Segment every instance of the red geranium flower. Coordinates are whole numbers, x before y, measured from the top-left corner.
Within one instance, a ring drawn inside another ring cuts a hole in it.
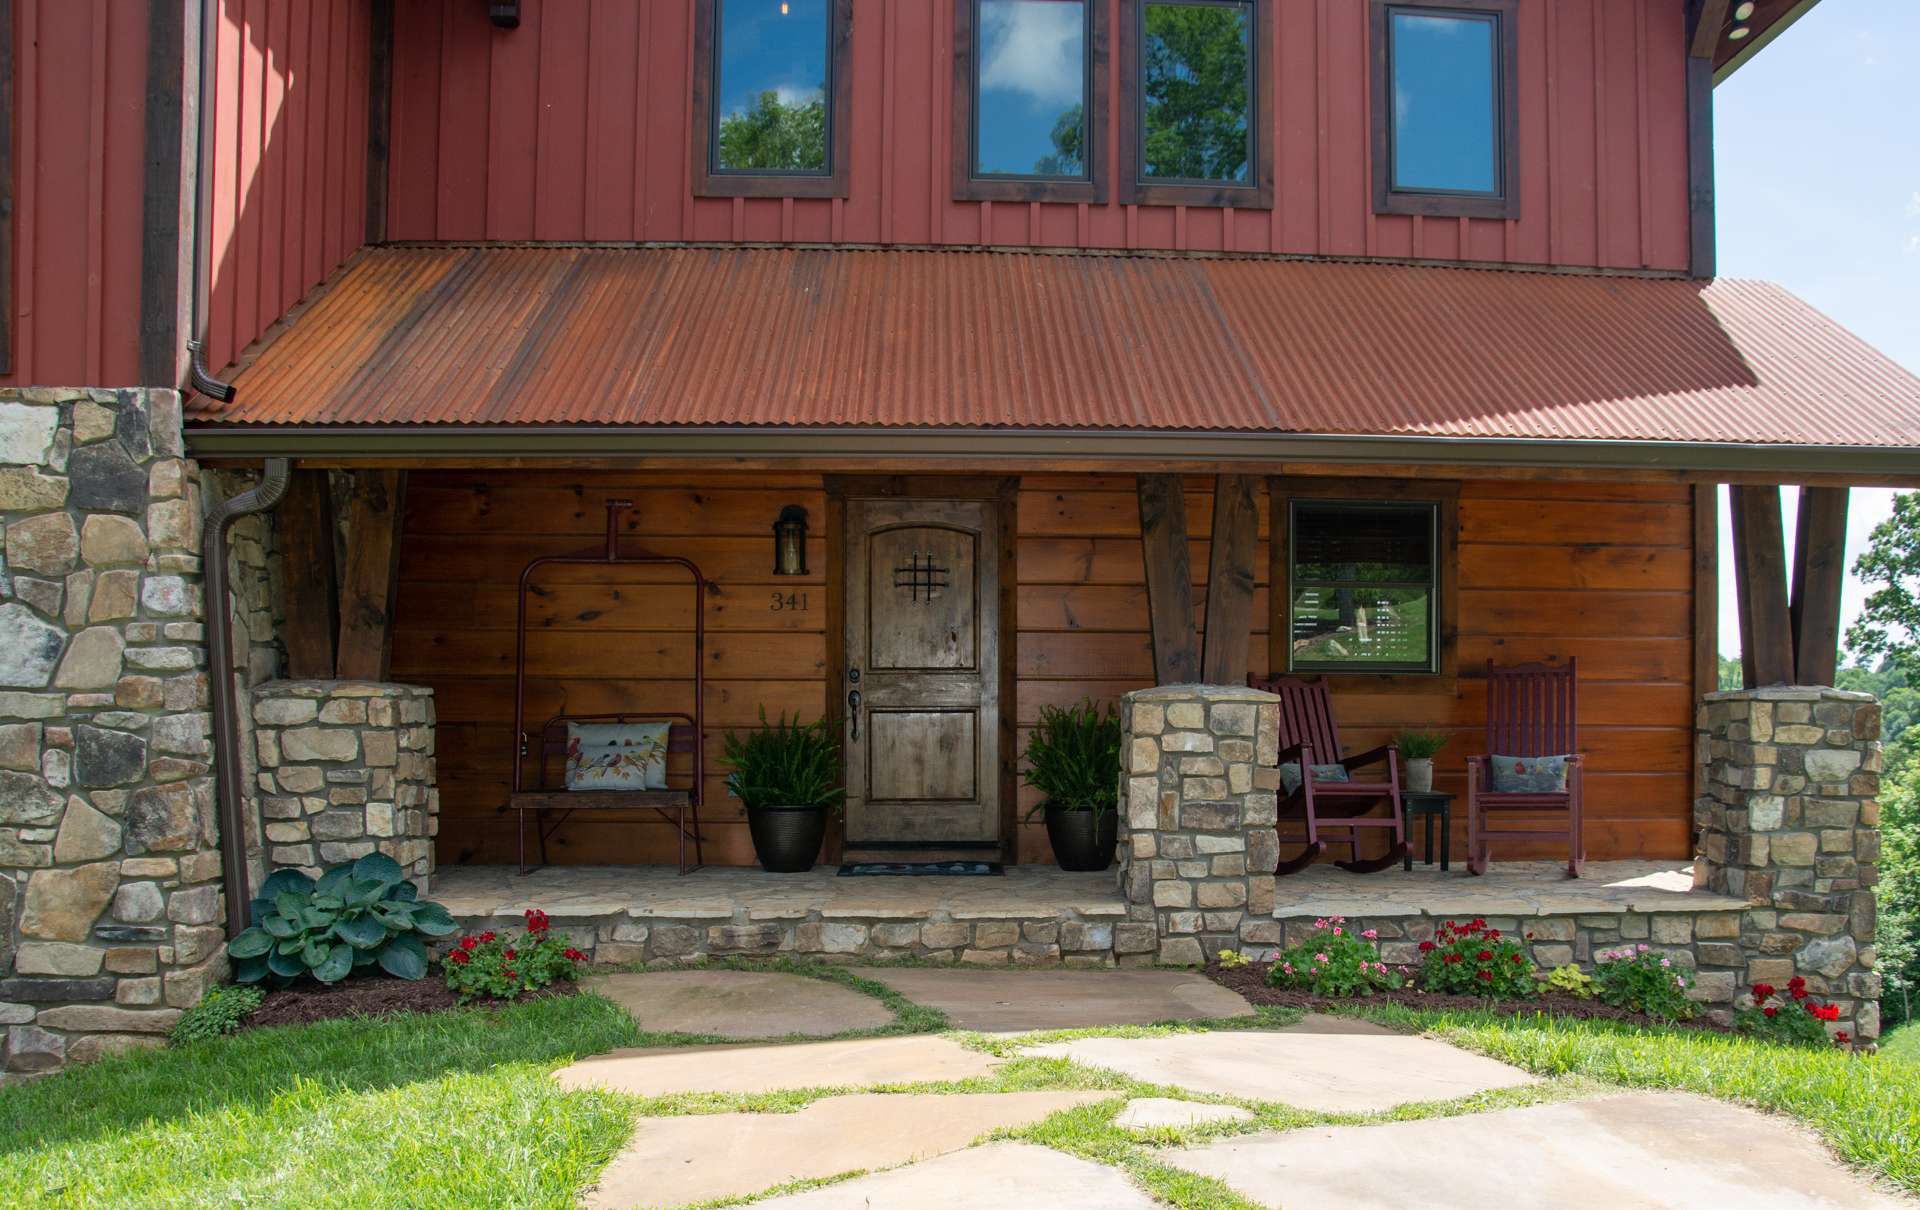
[[[576,948],[568,947],[564,952],[564,956],[570,960],[577,962],[586,961],[587,955]]]
[[[1511,961],[1515,964],[1520,964],[1525,960],[1521,954],[1516,952],[1511,957]]]
[[[1808,994],[1806,990],[1806,982],[1804,978],[1796,975],[1788,982],[1788,993],[1794,1000],[1805,1000]]]
[[[1493,977],[1492,972],[1488,970],[1482,970],[1477,973],[1477,977],[1484,981],[1491,982]]]
[[[1752,989],[1752,994],[1756,1002],[1763,1002],[1774,995],[1776,988],[1772,985],[1764,983],[1755,983]]]
[[[1443,956],[1443,961],[1447,964],[1456,964],[1464,960],[1461,955],[1454,953],[1448,953]]]
[[[491,942],[496,938],[495,932],[488,930],[479,935],[479,939],[482,943]]]
[[[502,976],[508,979],[513,979],[517,978],[516,973],[510,968],[502,968]]]
[[[1777,1014],[1778,1010],[1775,1006],[1769,1005],[1763,1009],[1763,1014],[1768,1018],[1774,1018]]]
[[[1425,953],[1433,951],[1436,947],[1435,943],[1429,940],[1420,942],[1418,947],[1420,952]]]
[[[449,960],[455,964],[460,965],[466,965],[470,960],[468,953],[464,950],[455,950],[449,956]]]
[[[1845,1031],[1837,1031],[1834,1036],[1834,1042],[1839,1045],[1846,1045],[1850,1043],[1851,1039],[1849,1033]]]
[[[470,951],[474,949],[478,943],[475,937],[470,935],[461,937],[459,944],[460,951]]]
[[[1477,953],[1476,957],[1478,961],[1485,962],[1490,961],[1493,957],[1492,951],[1487,950],[1482,950]]]
[[[546,913],[538,909],[529,909],[524,913],[529,933],[541,933],[547,931],[549,927],[549,918]]]
[[[504,951],[503,956],[504,959],[509,960],[513,959],[516,955],[516,950],[509,948]]]

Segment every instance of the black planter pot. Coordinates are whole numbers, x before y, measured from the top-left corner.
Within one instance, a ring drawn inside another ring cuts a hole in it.
[[[747,810],[750,832],[761,866],[768,872],[803,872],[812,869],[822,847],[826,823],[826,809],[816,806],[768,806]]]
[[[1056,809],[1049,805],[1045,812],[1046,828],[1058,865],[1066,871],[1103,871],[1112,864],[1117,846],[1117,810],[1109,810],[1096,817],[1094,812],[1087,810]]]

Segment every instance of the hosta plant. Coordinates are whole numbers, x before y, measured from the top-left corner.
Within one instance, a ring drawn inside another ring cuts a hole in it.
[[[228,943],[236,983],[269,981],[281,986],[308,977],[329,984],[375,967],[400,979],[423,979],[429,960],[423,940],[444,937],[458,930],[454,920],[441,904],[417,899],[417,890],[391,858],[372,853],[352,863],[328,868],[317,881],[293,870],[278,870],[264,881],[250,908],[251,926]]]
[[[1825,1025],[1839,1019],[1838,1005],[1818,1003],[1809,992],[1804,978],[1795,975],[1784,990],[1763,982],[1752,985],[1746,1004],[1736,1009],[1735,1024],[1737,1030],[1779,1043],[1812,1047],[1838,1046],[1850,1047],[1852,1039],[1844,1030],[1829,1037]]]
[[[1695,1015],[1696,1007],[1686,995],[1687,982],[1680,970],[1674,967],[1670,958],[1653,952],[1644,944],[1602,952],[1597,956],[1596,977],[1598,998],[1604,1003],[1670,1021],[1686,1020]]]
[[[1535,972],[1543,992],[1552,992],[1569,995],[1579,999],[1589,999],[1593,997],[1595,980],[1576,964],[1568,963],[1557,967],[1551,972]]]
[[[527,910],[525,930],[517,937],[503,937],[491,930],[462,936],[446,956],[444,966],[448,986],[463,1004],[479,997],[507,1000],[556,982],[575,980],[578,966],[586,961],[587,955],[551,932],[548,916],[537,908]]]
[[[1317,995],[1341,997],[1364,996],[1376,991],[1399,987],[1400,980],[1381,959],[1376,943],[1376,930],[1353,931],[1344,917],[1336,915],[1315,920],[1315,931],[1301,943],[1278,952],[1268,973],[1268,981],[1272,986],[1309,991]]]
[[[1422,960],[1419,981],[1425,991],[1472,995],[1500,999],[1531,998],[1538,992],[1534,969],[1518,941],[1502,936],[1501,930],[1488,927],[1484,919],[1476,919],[1464,924],[1448,921],[1441,923],[1434,939],[1419,944]]]

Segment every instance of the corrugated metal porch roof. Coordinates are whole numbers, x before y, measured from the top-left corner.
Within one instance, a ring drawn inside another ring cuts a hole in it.
[[[1352,263],[969,251],[431,245],[378,247],[348,268],[235,375],[236,402],[196,401],[189,418],[218,426],[758,426],[1226,432],[1920,447],[1920,380],[1790,294],[1768,282],[1691,281]]]

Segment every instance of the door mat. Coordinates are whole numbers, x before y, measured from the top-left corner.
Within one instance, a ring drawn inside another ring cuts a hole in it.
[[[1003,874],[1003,863],[965,860],[933,862],[859,862],[844,864],[838,870],[839,876],[866,876],[870,875],[891,876],[990,876]]]

